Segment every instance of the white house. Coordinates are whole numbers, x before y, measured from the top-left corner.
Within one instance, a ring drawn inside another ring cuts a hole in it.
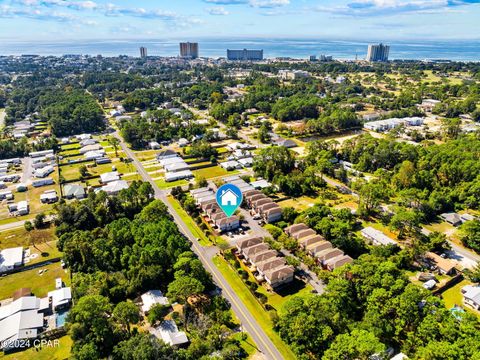
[[[53,310],[56,311],[66,308],[70,306],[72,300],[71,289],[70,287],[62,287],[62,288],[52,291],[48,292],[48,296],[51,300]]]
[[[179,346],[188,343],[188,338],[185,332],[179,331],[177,326],[174,320],[165,320],[156,328],[149,331],[158,338],[162,340],[167,344],[171,346]]]
[[[462,288],[461,291],[463,295],[463,300],[464,304],[471,307],[476,310],[480,310],[480,286],[476,285],[478,286],[467,285]]]
[[[151,307],[157,304],[165,305],[169,305],[169,301],[167,297],[163,296],[163,293],[159,290],[150,290],[145,293],[141,295],[142,303],[142,311],[147,314]]]
[[[74,198],[79,199],[85,198],[86,194],[84,189],[81,185],[77,184],[69,184],[64,186],[64,197],[68,199]]]
[[[106,185],[101,188],[100,189],[104,191],[109,195],[117,195],[121,190],[128,189],[129,185],[128,185],[127,181],[123,180],[116,180],[118,181],[114,181],[110,182]]]
[[[49,165],[35,170],[34,172],[34,176],[37,178],[44,178],[50,174],[54,172],[54,170],[53,166]]]
[[[8,248],[0,251],[0,273],[11,270],[23,264],[23,247],[16,247],[14,248]]]
[[[110,172],[104,173],[100,175],[100,179],[101,183],[105,184],[111,182],[120,180],[120,177],[117,171],[112,171],[114,172]]]
[[[222,192],[221,196],[220,194],[221,201],[221,205],[224,206],[235,206],[239,205],[238,202],[239,201],[238,197],[232,190],[228,189],[228,190]]]

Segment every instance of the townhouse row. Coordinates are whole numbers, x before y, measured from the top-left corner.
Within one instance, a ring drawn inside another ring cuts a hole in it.
[[[294,277],[294,267],[287,264],[285,258],[278,256],[277,252],[269,247],[269,245],[263,242],[263,238],[259,237],[253,237],[239,241],[236,245],[238,255],[244,258],[247,265],[250,264],[250,269],[254,274],[257,281],[261,282],[265,281],[270,287],[274,289],[293,281]]]
[[[349,256],[345,255],[343,251],[337,248],[333,247],[333,245],[322,236],[317,234],[315,231],[303,223],[299,223],[286,227],[284,230],[287,235],[298,241],[300,248],[306,251],[309,255],[313,256],[322,267],[330,271],[335,269],[348,263],[352,263],[353,259]]]

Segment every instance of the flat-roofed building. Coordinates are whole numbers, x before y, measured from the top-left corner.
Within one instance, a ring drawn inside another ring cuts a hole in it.
[[[231,61],[258,61],[263,60],[263,50],[259,50],[243,49],[241,50],[227,49],[227,59]]]

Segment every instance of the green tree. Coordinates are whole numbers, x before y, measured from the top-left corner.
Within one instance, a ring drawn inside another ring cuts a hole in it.
[[[202,293],[204,290],[204,285],[198,280],[192,277],[188,276],[180,276],[168,285],[168,291],[167,295],[170,299],[179,301],[180,303],[185,304],[187,300],[190,296],[196,295]]]
[[[113,311],[113,317],[117,323],[118,323],[130,334],[131,331],[130,324],[137,324],[140,320],[139,310],[137,306],[133,303],[129,301],[124,301],[119,303],[115,307]]]
[[[351,333],[338,335],[332,343],[328,350],[322,355],[322,360],[339,360],[343,359],[347,360],[350,359],[367,360],[371,359],[371,356],[375,354],[381,354],[386,350],[386,346],[382,343],[379,340],[373,333],[365,330],[355,329]]]

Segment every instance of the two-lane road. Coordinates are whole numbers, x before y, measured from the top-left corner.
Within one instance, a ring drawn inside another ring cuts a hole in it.
[[[169,211],[180,230],[191,242],[193,250],[202,262],[205,267],[212,275],[215,282],[222,290],[222,294],[230,303],[234,312],[241,322],[242,326],[250,335],[258,347],[258,348],[268,359],[277,360],[283,359],[283,357],[252,315],[214,264],[212,260],[211,252],[207,253],[204,248],[200,245],[196,238],[190,231],[179,215],[168,201],[166,193],[159,188],[144,168],[132,150],[130,150],[119,134],[115,132],[114,136],[118,138],[122,149],[133,162],[138,172],[144,180],[150,183],[154,190],[156,198],[160,200],[168,207]]]

